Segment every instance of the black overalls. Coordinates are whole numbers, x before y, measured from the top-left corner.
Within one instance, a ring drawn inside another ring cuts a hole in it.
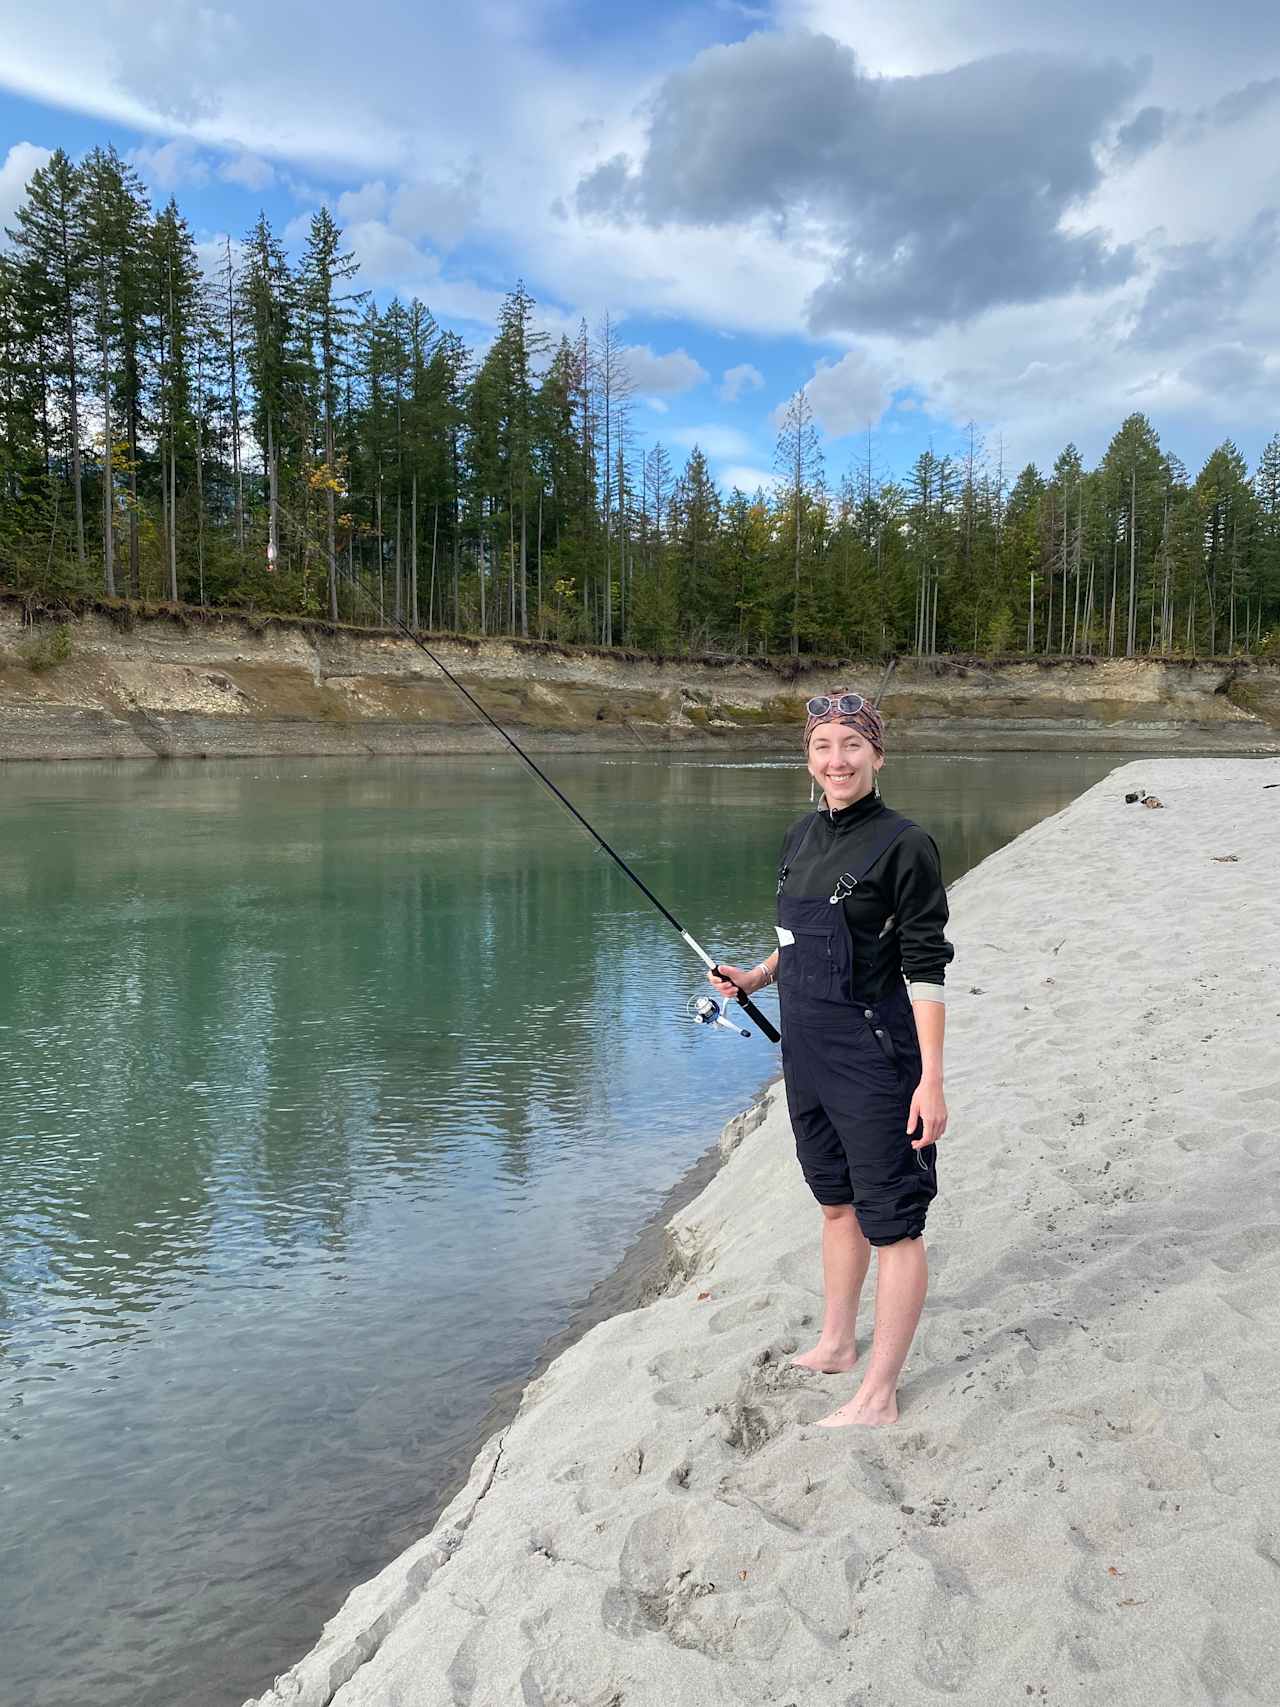
[[[777,924],[780,948],[778,966],[784,1077],[798,1160],[813,1195],[821,1205],[853,1204],[864,1236],[875,1246],[922,1234],[929,1205],[937,1191],[936,1144],[916,1151],[905,1129],[912,1097],[921,1075],[921,1059],[914,1016],[904,980],[895,978],[888,995],[869,1007],[852,999],[853,941],[840,900],[865,878],[911,821],[887,809],[875,817],[873,834],[850,867],[850,849],[833,842],[830,859],[807,871],[806,894],[797,895],[787,886],[790,869],[818,819],[815,813],[779,872]]]

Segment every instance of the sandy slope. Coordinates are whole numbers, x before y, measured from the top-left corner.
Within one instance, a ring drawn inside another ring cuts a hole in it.
[[[682,1268],[666,1297],[594,1328],[527,1391],[516,1420],[481,1452],[469,1484],[431,1534],[350,1598],[315,1649],[261,1701],[344,1707],[659,1707],[775,1703],[806,1707],[911,1707],[917,1703],[1275,1703],[1280,1697],[1280,794],[1280,761],[1165,760],[1126,766],[954,885],[947,1083],[951,1118],[929,1230],[932,1291],[900,1392],[902,1419],[894,1429],[827,1432],[807,1426],[852,1390],[851,1377],[810,1378],[788,1368],[787,1353],[810,1338],[818,1305],[817,1216],[797,1173],[780,1086],[716,1179],[671,1225]],[[1162,796],[1163,811],[1122,803],[1135,785]],[[867,1344],[874,1314],[869,1280],[860,1333]]]

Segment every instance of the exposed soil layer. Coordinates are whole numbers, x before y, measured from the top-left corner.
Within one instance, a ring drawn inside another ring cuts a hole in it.
[[[398,634],[291,620],[103,604],[76,611],[33,611],[16,598],[0,596],[0,758],[11,760],[460,753],[492,750],[499,739],[408,639]],[[897,751],[1092,750],[1248,753],[1280,753],[1280,664],[1245,660],[949,658],[897,662],[882,701]],[[797,745],[803,698],[838,681],[874,693],[884,672],[883,661],[670,659],[529,641],[438,636],[431,648],[498,720],[533,751],[647,749],[786,751]]]

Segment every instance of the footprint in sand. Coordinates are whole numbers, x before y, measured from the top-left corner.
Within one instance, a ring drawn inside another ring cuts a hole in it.
[[[701,1354],[684,1346],[678,1346],[670,1349],[652,1360],[646,1367],[646,1373],[659,1383],[697,1381],[704,1377]]]
[[[681,1410],[692,1410],[702,1406],[703,1389],[691,1381],[671,1383],[655,1389],[652,1394],[653,1403],[666,1409]]]
[[[723,1307],[710,1318],[708,1325],[712,1333],[719,1334],[733,1330],[745,1324],[757,1323],[761,1313],[768,1310],[774,1301],[771,1294],[764,1292]]]
[[[921,1621],[924,1633],[914,1667],[916,1675],[927,1687],[954,1695],[966,1687],[977,1668],[974,1635],[978,1622],[973,1601],[934,1593],[924,1609]]]

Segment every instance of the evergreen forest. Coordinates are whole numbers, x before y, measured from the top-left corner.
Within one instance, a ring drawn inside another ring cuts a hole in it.
[[[1280,655],[1280,433],[1252,468],[1227,440],[1192,474],[1141,413],[1123,421],[1094,469],[1069,442],[1050,468],[1007,469],[972,428],[961,455],[922,453],[903,479],[884,478],[873,465],[871,443],[846,471],[828,470],[806,393],[797,391],[782,414],[771,489],[719,491],[698,448],[679,466],[661,442],[642,443],[624,348],[610,319],[555,343],[537,329],[534,301],[521,283],[506,295],[493,341],[475,351],[417,300],[380,305],[364,290],[330,211],[318,211],[296,264],[265,216],[209,270],[174,200],[156,212],[135,170],[110,147],[74,161],[61,150],[33,175],[0,254],[0,581],[42,607],[128,597],[480,635],[512,635],[670,653],[871,655],[963,652],[1109,656]]]

